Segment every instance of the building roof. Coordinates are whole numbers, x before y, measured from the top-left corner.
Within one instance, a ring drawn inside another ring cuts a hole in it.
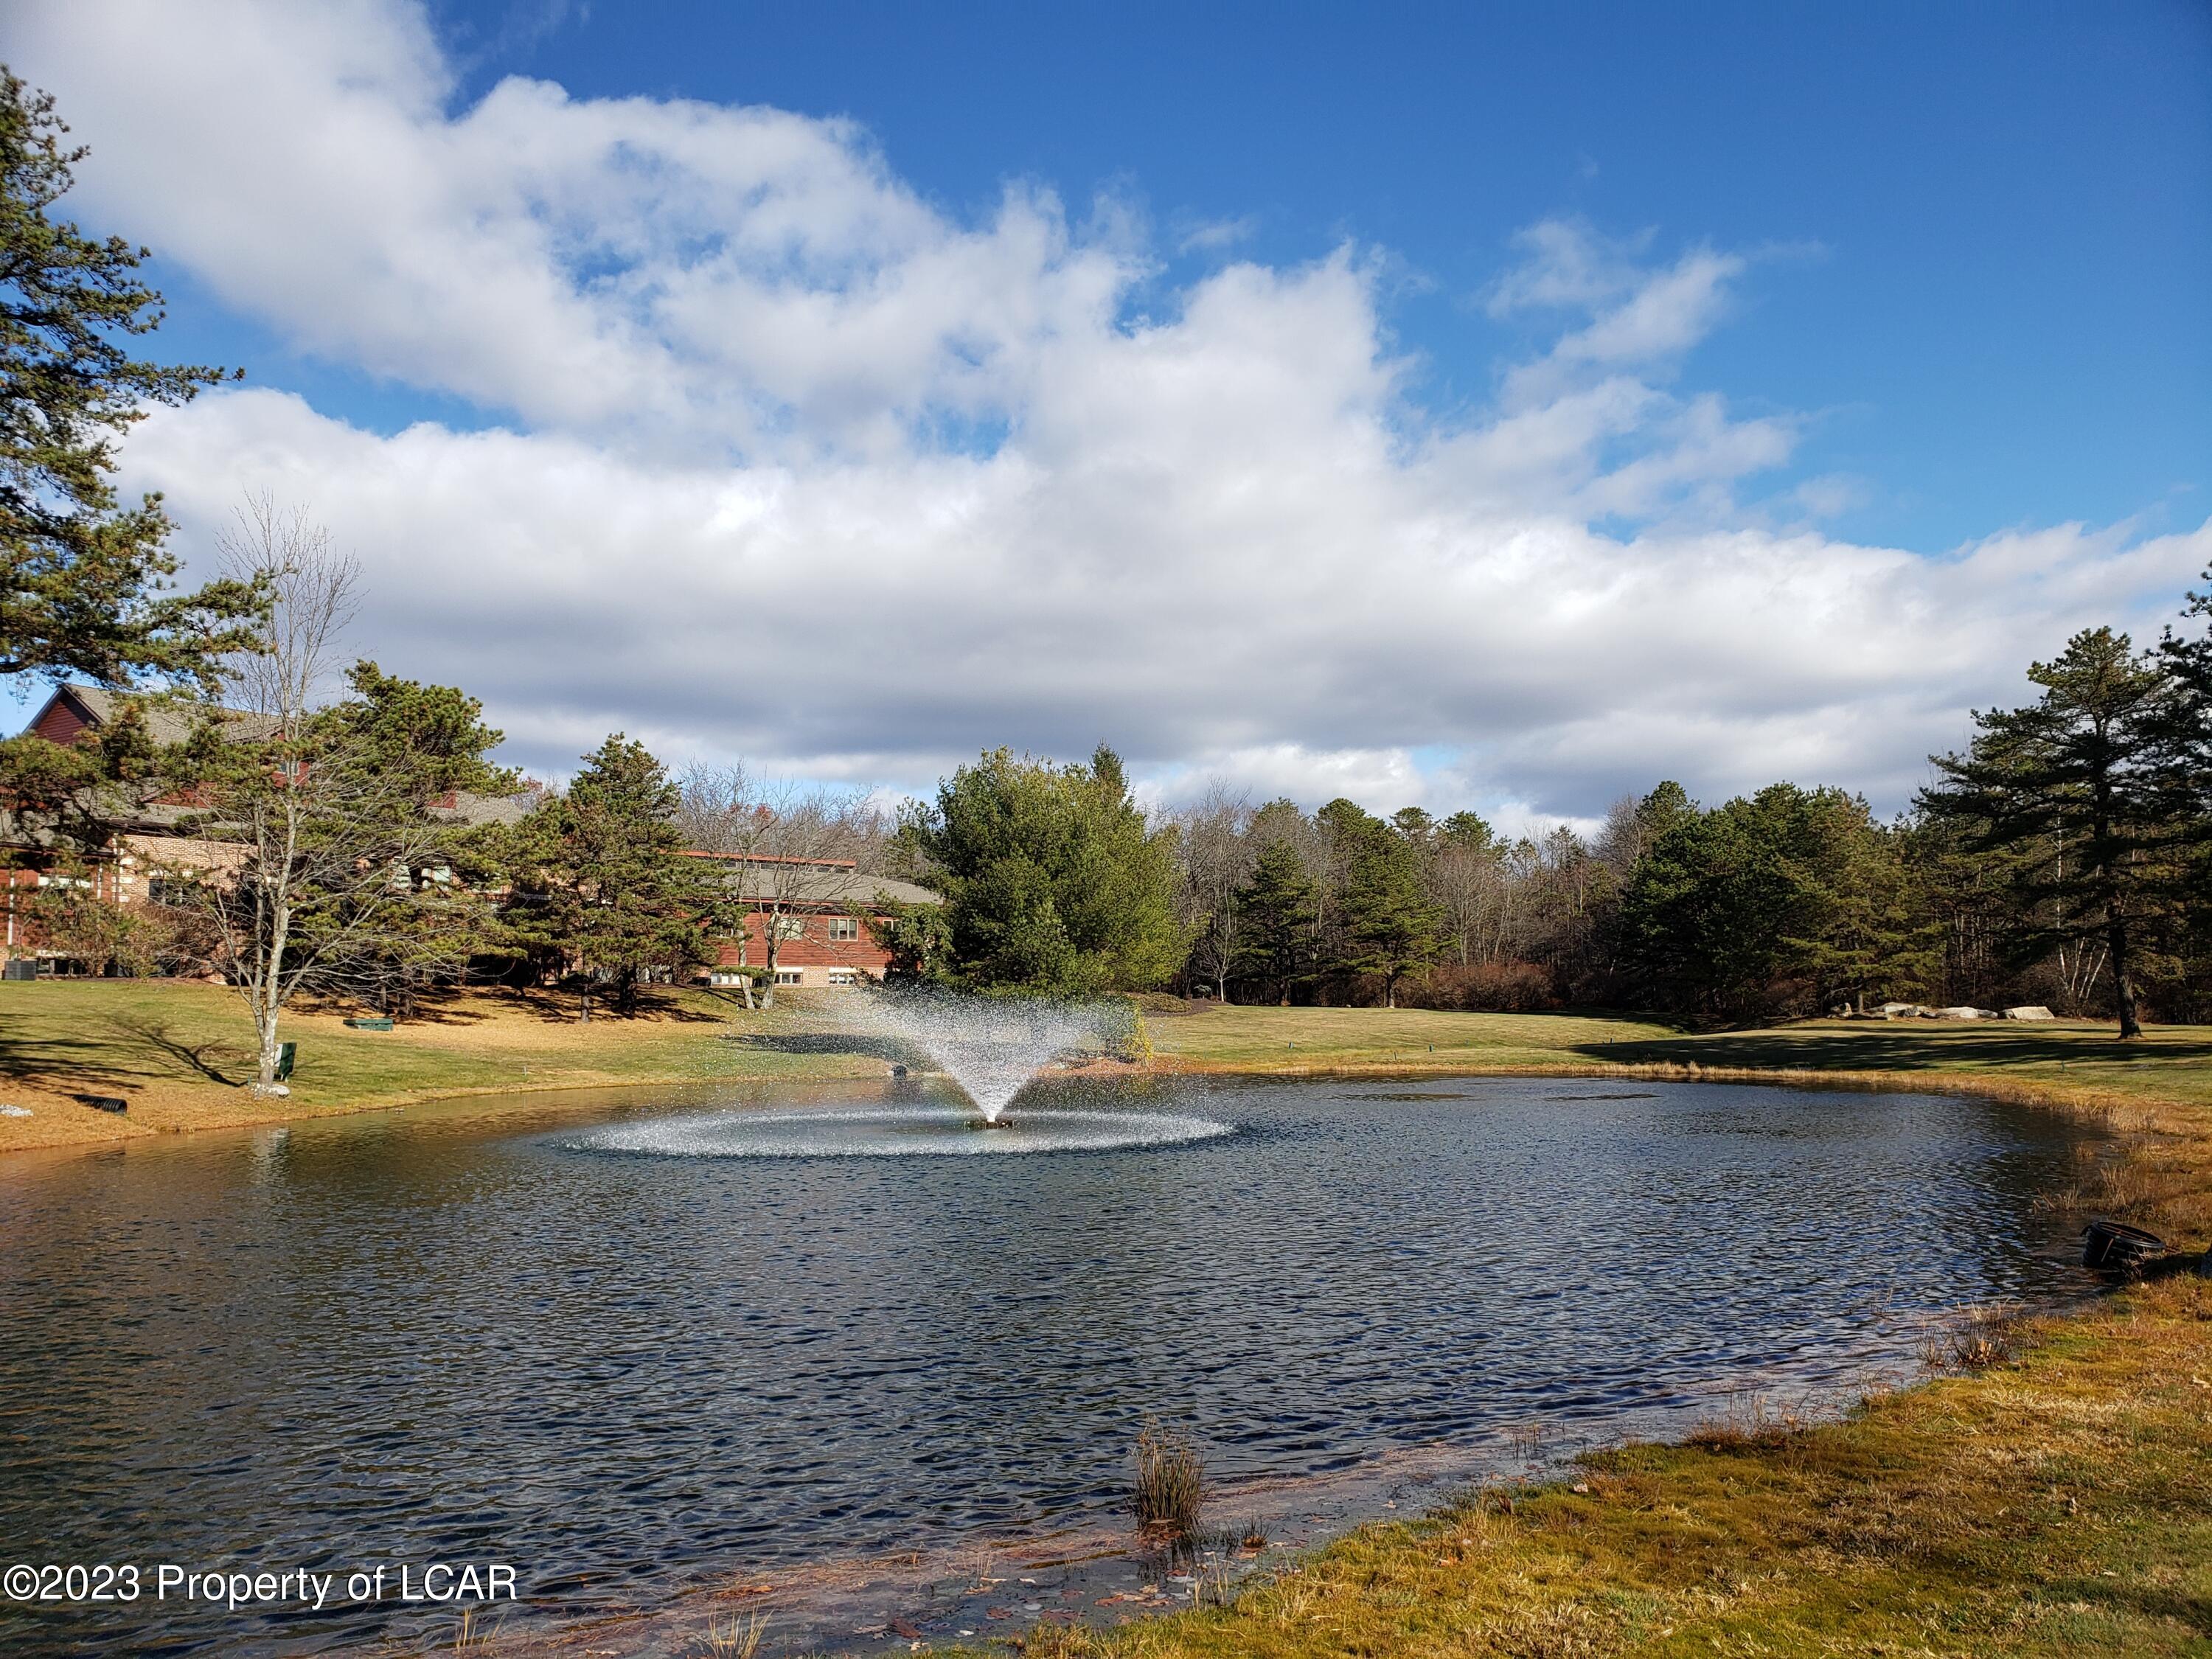
[[[250,735],[265,732],[275,726],[274,718],[250,711],[221,708],[209,709],[203,706],[150,698],[140,705],[149,736],[158,744],[167,745],[185,742],[202,714],[211,712],[222,725]],[[24,730],[27,734],[38,729],[58,702],[70,707],[85,726],[96,727],[112,723],[121,714],[131,693],[87,684],[67,683],[58,685]]]
[[[741,899],[754,902],[777,901],[787,904],[839,906],[866,902],[879,897],[902,903],[939,903],[941,896],[915,883],[860,871],[854,860],[790,859],[690,851],[688,856],[713,860],[729,866],[728,881]],[[760,866],[777,865],[772,878]]]
[[[454,792],[431,803],[428,811],[432,817],[473,828],[489,823],[517,824],[540,804],[544,797],[542,791],[534,787],[505,796],[482,794],[466,791]]]

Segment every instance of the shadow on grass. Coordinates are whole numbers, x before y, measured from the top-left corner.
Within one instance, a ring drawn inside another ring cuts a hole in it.
[[[586,1006],[578,992],[537,988],[523,990],[479,988],[425,993],[418,997],[414,1012],[398,1022],[402,1028],[411,1025],[478,1025],[490,1019],[497,1009],[509,1009],[546,1024],[578,1024]],[[690,1005],[682,995],[664,988],[648,988],[641,994],[636,1009],[629,1016],[617,1012],[611,998],[595,992],[588,1001],[592,1022],[664,1022],[689,1024],[720,1023],[720,1014]],[[720,997],[722,994],[695,989],[694,994]],[[494,1008],[486,1008],[487,999],[496,999]],[[335,1006],[323,1012],[341,1012]]]
[[[2123,1042],[2117,1038],[2066,1034],[2027,1035],[2015,1027],[1984,1032],[1956,1030],[1832,1030],[1695,1036],[1576,1044],[1575,1051],[1599,1060],[1628,1063],[1693,1063],[1708,1066],[1817,1070],[1928,1071],[2101,1062],[2192,1062],[2212,1059],[2212,1040],[2198,1038]]]
[[[58,1092],[70,1093],[75,1086],[91,1082],[115,1085],[148,1080],[149,1072],[120,1064],[112,1042],[89,1039],[44,1037],[30,1042],[0,1037],[0,1078],[18,1085],[53,1089]]]
[[[89,1084],[100,1093],[167,1079],[198,1078],[234,1087],[242,1079],[227,1073],[224,1066],[240,1065],[250,1057],[240,1045],[217,1038],[194,1042],[180,1036],[166,1023],[112,1015],[100,1023],[108,1035],[60,1036],[43,1035],[28,1040],[0,1036],[0,1077],[14,1083],[71,1093]]]
[[[222,1069],[224,1064],[242,1067],[252,1057],[238,1045],[218,1038],[193,1043],[176,1036],[166,1023],[116,1016],[107,1021],[110,1029],[167,1057],[177,1065],[208,1080],[228,1086],[241,1086],[244,1076],[233,1077]]]

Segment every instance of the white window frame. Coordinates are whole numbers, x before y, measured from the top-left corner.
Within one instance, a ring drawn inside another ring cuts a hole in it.
[[[860,925],[857,918],[848,916],[834,916],[829,919],[828,935],[831,943],[857,943],[860,936]]]

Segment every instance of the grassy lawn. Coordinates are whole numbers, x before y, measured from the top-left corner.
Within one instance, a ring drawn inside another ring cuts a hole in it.
[[[222,987],[152,981],[0,981],[0,1098],[32,1109],[32,1118],[0,1117],[0,1151],[263,1121],[460,1094],[614,1085],[881,1073],[882,1061],[853,1054],[773,1052],[721,1042],[732,1017],[748,1034],[792,1035],[807,1023],[800,1007],[749,1013],[707,992],[661,994],[639,1018],[578,1021],[575,999],[487,992],[448,999],[390,1033],[347,1028],[343,1010],[302,1010],[287,1016],[282,1035],[300,1045],[290,1101],[257,1101],[240,1086],[252,1079],[252,1028],[239,995]],[[80,1093],[121,1096],[131,1103],[125,1117],[91,1109],[76,1098]]]
[[[1623,1015],[1455,1013],[1412,1010],[1229,1007],[1183,1017],[1153,1017],[1148,1028],[1160,1059],[1181,1069],[1283,1072],[1348,1070],[1500,1070],[1630,1066],[1908,1074],[1923,1084],[1935,1076],[1991,1083],[2001,1076],[2083,1094],[2103,1091],[2146,1102],[2212,1106],[2212,1027],[2151,1027],[2143,1040],[2123,1044],[2112,1024],[2081,1023],[1812,1021],[1767,1030],[1686,1034],[1655,1021]]]

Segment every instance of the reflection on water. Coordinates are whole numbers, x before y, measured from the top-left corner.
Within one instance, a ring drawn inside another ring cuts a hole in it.
[[[1221,1477],[1303,1474],[1533,1419],[1598,1431],[1626,1412],[1691,1407],[1747,1374],[1841,1383],[1902,1351],[1915,1312],[2051,1285],[2028,1201],[2069,1160],[2069,1129],[2039,1114],[1955,1098],[1675,1085],[1627,1092],[1565,1083],[1425,1080],[1419,1087],[1315,1083],[1167,1086],[1104,1102],[1115,1111],[1234,1125],[1225,1137],[1018,1158],[635,1157],[603,1148],[734,1133],[726,1107],[671,1129],[667,1107],[543,1105],[503,1119],[355,1120],[0,1167],[0,1230],[10,1255],[0,1301],[0,1529],[14,1560],[122,1560],[293,1568],[488,1559],[518,1563],[533,1607],[604,1605],[665,1595],[711,1569],[921,1545],[1113,1508],[1135,1425],[1151,1413],[1190,1426]],[[112,1615],[0,1613],[9,1650],[297,1651],[434,1627],[374,1612],[267,1620],[143,1606]],[[846,1108],[927,1103],[913,1085],[841,1086]],[[1070,1128],[1102,1103],[1063,1092]]]

